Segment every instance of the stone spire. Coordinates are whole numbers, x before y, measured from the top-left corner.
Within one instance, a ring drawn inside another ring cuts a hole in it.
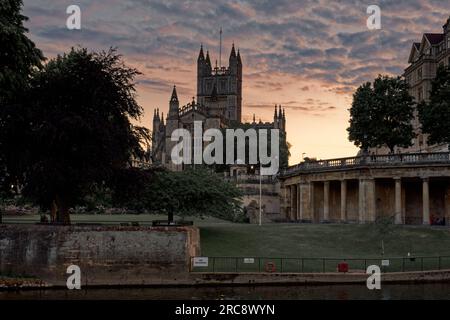
[[[205,59],[203,48],[203,45],[201,45],[200,52],[199,51],[198,61],[204,61]]]
[[[179,102],[176,89],[176,87],[174,84],[173,90],[169,104],[169,110],[168,119],[174,119],[178,118],[179,106]]]
[[[230,58],[234,58],[237,57],[235,49],[235,46],[233,42],[232,47],[232,49],[230,54]]]
[[[171,96],[171,100],[169,101],[173,102],[177,102],[179,101],[178,98],[176,88],[176,87],[174,84],[173,91]]]
[[[209,54],[209,51],[207,51],[206,58],[205,60],[208,66],[211,67],[211,62]]]

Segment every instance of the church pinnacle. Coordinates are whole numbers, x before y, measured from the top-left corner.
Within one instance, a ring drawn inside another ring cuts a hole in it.
[[[201,46],[198,59],[199,61],[203,61],[205,58],[203,49],[203,45],[201,43]]]
[[[171,97],[171,102],[178,102],[178,98],[176,88],[176,87],[174,84],[173,91]]]
[[[232,49],[230,54],[230,58],[233,57],[237,57],[235,49],[235,46],[233,42],[232,47]]]

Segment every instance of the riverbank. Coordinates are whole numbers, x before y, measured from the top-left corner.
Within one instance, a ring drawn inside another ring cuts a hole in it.
[[[241,287],[268,286],[321,286],[325,285],[366,284],[368,275],[364,273],[354,272],[352,273],[192,273],[187,277],[176,280],[165,280],[142,283],[131,281],[113,282],[109,281],[106,283],[86,284],[82,285],[82,289],[110,289],[133,288],[179,288],[224,287],[237,286]],[[437,271],[409,272],[382,273],[381,280],[383,284],[414,284],[437,283],[450,283],[450,270],[441,270]],[[4,278],[0,278],[0,291],[23,290],[35,290],[66,289],[66,287],[60,284],[53,284],[37,279]]]

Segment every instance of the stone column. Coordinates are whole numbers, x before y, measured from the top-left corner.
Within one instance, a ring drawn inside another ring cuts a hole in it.
[[[294,220],[295,218],[295,208],[294,204],[295,200],[295,185],[290,185],[290,203],[289,218],[290,220]]]
[[[301,185],[302,195],[302,202],[301,215],[302,219],[306,222],[312,222],[313,220],[313,215],[311,211],[311,199],[312,199],[311,195],[312,191],[311,188],[311,184],[307,182],[306,182]]]
[[[329,220],[329,215],[330,209],[329,207],[330,203],[329,199],[330,189],[330,181],[325,181],[324,184],[324,196],[323,200],[324,204],[323,213],[323,222],[328,222]]]
[[[347,181],[345,180],[341,180],[341,204],[340,208],[341,218],[341,222],[346,222],[347,220]]]
[[[285,200],[284,205],[285,215],[286,219],[289,219],[290,209],[290,187],[286,185],[285,184],[284,191],[285,194],[284,199]]]
[[[373,222],[375,222],[377,217],[376,216],[376,183],[375,179],[368,179],[367,182],[367,210],[368,216],[367,214],[368,221]]]
[[[298,207],[297,213],[297,217],[299,221],[302,221],[303,219],[303,191],[302,184],[299,183],[297,186],[298,202],[297,209]]]
[[[450,225],[450,185],[448,181],[447,183],[445,197],[445,223],[446,225]]]
[[[376,213],[375,190],[375,179],[360,179],[359,182],[359,222],[361,223],[370,222],[374,222],[376,219]]]
[[[310,216],[311,222],[316,222],[315,219],[315,209],[314,200],[315,202],[314,195],[314,190],[315,192],[314,186],[314,182],[310,181],[312,182],[309,182],[309,204]]]
[[[358,199],[358,219],[359,223],[364,223],[365,219],[365,209],[366,205],[365,188],[365,181],[361,179],[359,180]]]
[[[429,189],[429,178],[423,178],[423,224],[425,225],[429,225],[430,223],[430,208]]]
[[[300,212],[302,205],[302,198],[301,200],[302,190],[300,188],[300,183],[299,183],[296,185],[297,189],[297,211],[296,215],[297,221],[299,221],[301,220],[300,216]]]
[[[401,179],[400,177],[396,177],[394,178],[395,182],[395,224],[401,224],[403,223],[402,214],[402,190]]]

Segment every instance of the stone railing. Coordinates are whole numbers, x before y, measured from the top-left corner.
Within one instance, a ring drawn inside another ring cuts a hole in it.
[[[192,111],[199,112],[205,114],[206,114],[206,110],[204,105],[201,105],[197,103],[196,104],[194,100],[193,102],[188,104],[184,106],[179,109],[179,116],[181,117],[188,113]]]
[[[264,176],[260,177],[259,175],[239,175],[237,176],[225,176],[225,180],[239,184],[259,184],[261,179],[262,184],[271,184],[276,182],[276,178],[271,176]]]
[[[299,164],[289,167],[281,172],[281,176],[286,176],[298,173],[312,171],[323,171],[368,166],[394,166],[402,164],[419,164],[442,163],[450,163],[450,152],[439,152],[437,153],[417,153],[399,154],[377,155],[372,155],[344,158],[323,160],[303,162]]]

